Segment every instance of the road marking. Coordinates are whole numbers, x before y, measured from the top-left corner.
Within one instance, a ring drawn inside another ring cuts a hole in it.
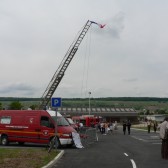
[[[136,168],[136,165],[133,159],[130,159],[130,160],[132,164],[133,168]]]
[[[126,153],[123,154],[126,156],[128,156],[128,154]]]
[[[133,168],[136,168],[136,165],[133,159],[130,159],[130,160],[132,164]],[[126,153],[123,154],[128,157],[129,155]]]
[[[154,144],[159,145],[163,143],[151,143]]]
[[[159,136],[149,136],[152,138],[159,138]]]
[[[130,136],[133,137],[135,139],[145,142],[146,142],[148,141],[140,138],[138,138],[135,136]]]

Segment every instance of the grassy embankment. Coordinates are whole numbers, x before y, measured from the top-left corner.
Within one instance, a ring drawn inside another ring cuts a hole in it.
[[[40,168],[46,165],[58,155],[59,151],[54,150],[54,148],[49,154],[48,151],[45,149],[35,149],[31,148],[27,149],[26,148],[22,149],[16,148],[8,149],[10,148],[0,148],[0,168],[12,167],[15,168],[15,167],[20,168]]]
[[[141,129],[143,130],[147,130],[147,125],[145,123],[143,124],[132,125],[132,128]]]

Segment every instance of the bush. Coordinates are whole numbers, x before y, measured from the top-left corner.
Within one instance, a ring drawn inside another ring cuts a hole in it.
[[[23,106],[19,101],[14,101],[16,102],[12,102],[9,106],[9,109],[12,110],[20,110],[24,107]]]

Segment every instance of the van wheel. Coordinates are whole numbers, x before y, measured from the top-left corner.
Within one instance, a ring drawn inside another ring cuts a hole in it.
[[[24,145],[25,142],[18,142],[19,145]]]
[[[74,144],[68,144],[68,145],[66,146],[70,148],[74,146]]]
[[[1,138],[1,143],[4,147],[5,146],[9,144],[8,137],[5,135],[4,134]]]

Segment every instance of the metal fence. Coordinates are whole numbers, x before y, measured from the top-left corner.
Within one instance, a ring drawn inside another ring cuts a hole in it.
[[[79,131],[79,133],[81,137],[81,142],[84,147],[85,147],[95,142],[99,142],[98,141],[97,129],[96,128],[88,127],[82,127]]]

